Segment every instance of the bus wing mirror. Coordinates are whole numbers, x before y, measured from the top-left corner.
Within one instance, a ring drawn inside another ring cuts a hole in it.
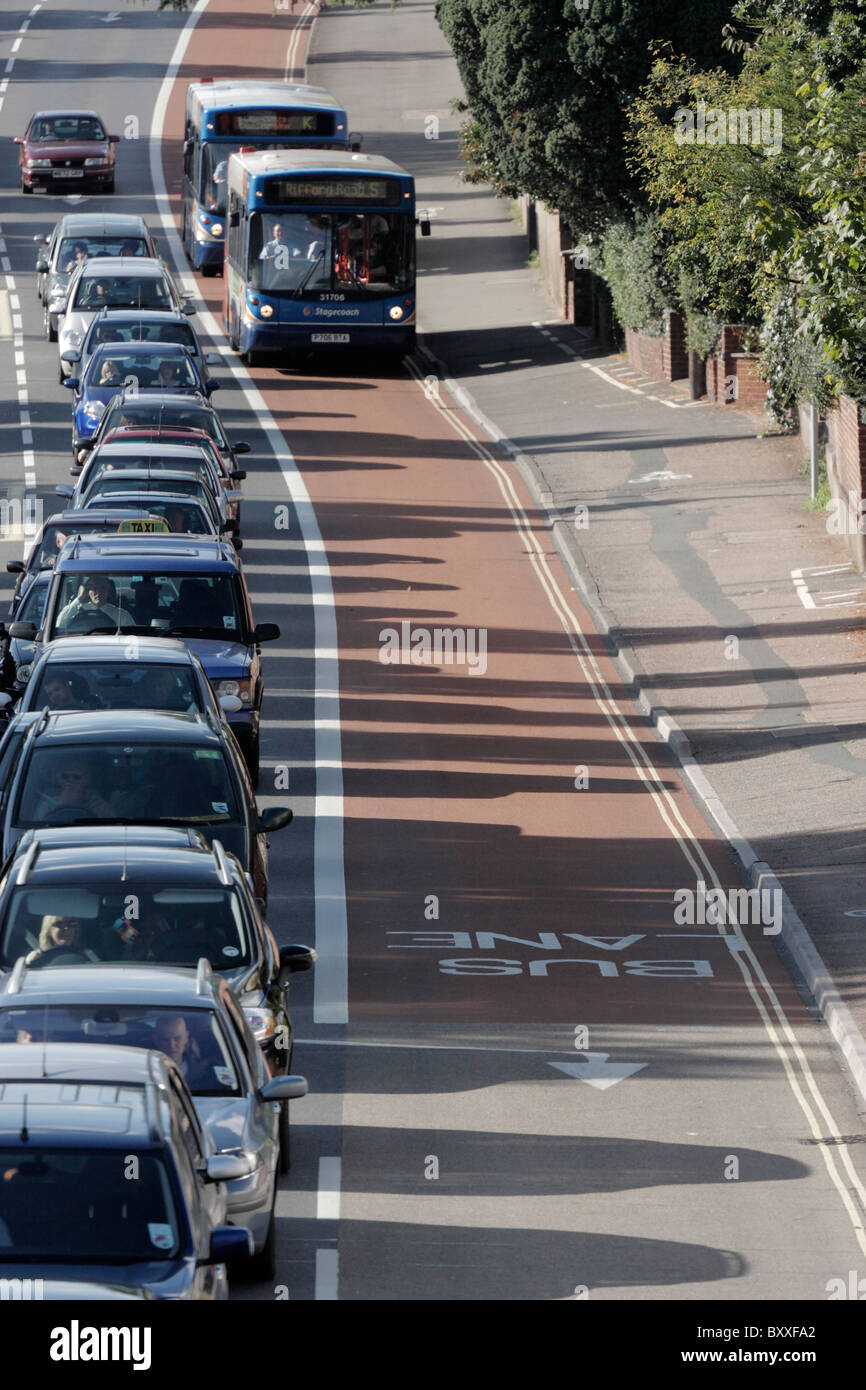
[[[229,220],[229,225],[232,227],[236,227],[239,225],[240,215],[238,210],[235,210],[230,213]]]

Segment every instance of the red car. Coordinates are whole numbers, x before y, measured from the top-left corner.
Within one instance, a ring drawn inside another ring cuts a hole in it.
[[[115,145],[120,136],[107,134],[99,115],[91,111],[41,111],[32,116],[25,137],[15,137],[15,143],[19,145],[21,192],[27,194],[63,185],[72,190],[85,184],[105,192],[113,192],[115,183]]]

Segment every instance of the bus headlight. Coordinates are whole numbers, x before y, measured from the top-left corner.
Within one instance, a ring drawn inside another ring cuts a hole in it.
[[[224,228],[222,223],[216,222],[211,225],[209,229],[212,236],[218,237],[222,236]]]
[[[392,305],[389,311],[389,317],[395,321],[399,321],[404,315],[403,308],[399,305]]]
[[[269,318],[274,314],[273,305],[265,304],[261,306],[259,311],[262,318]]]

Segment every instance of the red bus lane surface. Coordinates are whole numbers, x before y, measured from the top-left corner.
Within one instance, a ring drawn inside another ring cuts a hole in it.
[[[523,483],[421,365],[385,372],[356,359],[311,365],[254,368],[249,375],[290,447],[315,509],[333,582],[338,638],[348,950],[348,1033],[342,1137],[343,1203],[327,1207],[339,1220],[341,1298],[557,1298],[584,1284],[615,1297],[821,1297],[822,1281],[799,1257],[779,1272],[772,1236],[788,1195],[766,1200],[769,1181],[814,1175],[804,1249],[827,1231],[850,1259],[864,1252],[854,1207],[842,1188],[857,1180],[847,1158],[796,1150],[794,1135],[827,1133],[830,1120],[813,1079],[839,1087],[830,1055],[774,948],[778,903],[730,896],[743,887],[732,860],[684,788],[667,752],[629,701],[615,666],[575,593]],[[184,93],[195,77],[300,75],[305,35],[294,43],[291,12],[258,20],[228,0],[213,0],[193,31],[165,116],[164,170],[178,224]],[[785,1137],[756,1180],[720,1210],[693,1195],[686,1213],[676,1188],[721,1181],[705,1155],[766,1144],[765,1104]],[[622,1186],[655,1193],[628,1215],[606,1202]],[[221,312],[222,279],[195,279],[210,313]],[[437,1186],[422,1169],[446,1147],[452,1178]],[[543,1192],[521,1183],[536,1163],[559,1174]],[[521,1272],[502,1293],[502,1266],[519,1246]],[[273,506],[287,502],[286,489],[269,459]],[[381,1047],[375,1079],[364,1038]],[[364,129],[362,113],[349,109],[350,126]]]

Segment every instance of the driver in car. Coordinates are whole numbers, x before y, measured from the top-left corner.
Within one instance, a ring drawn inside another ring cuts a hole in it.
[[[107,819],[113,816],[112,808],[92,784],[93,771],[86,763],[72,762],[60,769],[58,776],[58,792],[54,795],[47,793],[39,797],[34,817],[37,822],[48,821],[59,823],[73,823],[79,819]]]
[[[108,601],[112,588],[111,582],[107,576],[98,574],[85,579],[79,588],[77,596],[61,610],[57,618],[57,625],[60,630],[67,630],[80,616],[83,620],[92,615],[96,619],[95,629],[104,629],[110,626],[134,626],[135,620],[129,612]],[[104,617],[108,621],[100,621],[100,617]]]
[[[24,957],[28,966],[38,963],[42,957],[53,951],[67,950],[71,952],[79,952],[81,944],[81,924],[77,919],[58,915],[47,915],[43,917],[39,937],[39,946]]]

